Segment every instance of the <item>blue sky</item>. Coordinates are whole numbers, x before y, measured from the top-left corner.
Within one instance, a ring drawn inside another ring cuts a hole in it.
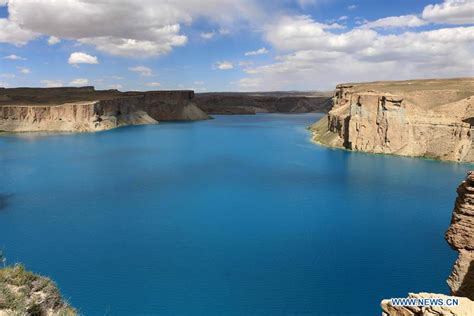
[[[340,82],[440,77],[473,76],[474,34],[474,0],[400,0],[396,1],[294,0],[269,1],[235,0],[130,1],[44,0],[32,1],[0,0],[0,86],[47,86],[92,85],[99,89],[116,88],[123,90],[177,89],[193,89],[197,91],[328,90]]]

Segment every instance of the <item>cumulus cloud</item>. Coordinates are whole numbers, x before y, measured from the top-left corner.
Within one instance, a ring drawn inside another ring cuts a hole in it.
[[[68,60],[68,63],[71,64],[98,64],[98,58],[94,56],[81,52],[75,52],[71,54]]]
[[[193,84],[196,85],[203,85],[204,83],[204,81],[194,81]]]
[[[54,45],[60,42],[61,40],[58,38],[54,36],[50,36],[47,41],[48,43],[48,45]]]
[[[142,76],[152,76],[153,74],[152,69],[149,68],[144,66],[136,66],[134,67],[129,67],[128,70],[134,72],[138,73]]]
[[[181,33],[181,25],[187,25],[200,18],[204,18],[212,23],[228,29],[235,25],[240,25],[244,22],[253,21],[262,21],[259,17],[261,11],[255,0],[204,0],[200,1],[190,0],[171,1],[165,0],[122,1],[108,0],[94,1],[74,0],[68,1],[46,0],[38,1],[8,0],[9,19],[0,19],[0,41],[18,44],[24,44],[39,34],[77,40],[81,43],[93,45],[99,50],[106,53],[123,56],[157,56],[168,53],[175,47],[185,45],[187,41],[187,37]],[[8,28],[8,32],[1,31]]]
[[[370,28],[357,28],[342,33],[333,31],[307,16],[288,16],[277,20],[274,24],[265,26],[265,38],[280,54],[273,63],[245,68],[247,76],[237,83],[242,90],[279,89],[330,89],[335,85],[343,81],[356,81],[402,79],[425,77],[474,76],[472,64],[474,56],[473,44],[474,40],[474,27],[464,27],[444,28],[421,32],[407,32],[391,34],[382,34]]]
[[[23,67],[16,67],[19,72],[23,74],[29,74],[31,72],[29,68]]]
[[[23,46],[29,41],[39,36],[39,34],[23,28],[19,26],[16,22],[9,19],[4,18],[0,18],[0,43],[9,43],[13,44],[17,46]]]
[[[89,83],[88,79],[82,78],[78,78],[73,80],[72,80],[69,84],[73,86],[84,86],[88,84]]]
[[[14,60],[25,60],[27,59],[20,56],[13,54],[10,55],[4,56],[3,59]]]
[[[428,24],[428,22],[422,19],[415,15],[405,15],[401,16],[394,16],[382,18],[377,20],[368,22],[362,25],[363,27],[370,28],[404,28],[419,27]]]
[[[227,61],[220,61],[215,64],[215,68],[219,69],[220,70],[229,70],[234,68],[233,64],[231,62]]]
[[[354,5],[351,5],[347,6],[347,9],[350,10],[354,10],[359,6],[352,4]]]
[[[446,0],[440,4],[429,5],[424,8],[422,15],[423,19],[427,20],[431,22],[443,24],[474,24],[474,0]]]
[[[259,49],[254,51],[250,51],[245,53],[245,56],[252,56],[266,54],[268,53],[268,50],[264,47],[263,47]]]
[[[63,82],[60,80],[41,80],[40,83],[44,86],[49,88],[56,87],[63,87]]]

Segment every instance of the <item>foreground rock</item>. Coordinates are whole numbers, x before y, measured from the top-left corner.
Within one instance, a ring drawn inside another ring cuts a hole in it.
[[[470,172],[465,180],[457,189],[458,196],[455,203],[451,223],[445,237],[450,246],[460,253],[456,261],[451,274],[448,279],[448,284],[453,295],[467,297],[474,301],[474,172]]]
[[[120,92],[116,90],[95,91],[93,87],[83,87],[81,88],[20,88],[8,89],[0,88],[0,131],[13,132],[52,131],[81,132],[106,130],[126,125],[155,124],[159,121],[188,120],[199,120],[210,118],[192,102],[194,91],[161,91],[139,92]]]
[[[414,294],[410,293],[408,298],[441,298],[445,300],[454,296],[459,299],[459,305],[455,306],[428,306],[424,307],[416,306],[393,306],[390,299],[382,301],[381,306],[383,311],[383,315],[396,316],[438,315],[461,316],[469,316],[474,315],[474,171],[471,171],[457,189],[458,196],[455,202],[451,223],[446,233],[445,238],[452,248],[458,251],[459,255],[454,265],[447,282],[450,288],[452,296],[447,296],[443,294],[423,293]]]
[[[46,316],[61,315],[67,316],[78,315],[74,308],[68,305],[61,296],[57,286],[48,278],[36,275],[27,271],[20,265],[15,265],[17,266],[0,269],[0,316],[7,315],[42,315]]]
[[[459,79],[421,80],[344,84],[337,86],[333,98],[333,105],[328,115],[311,127],[314,141],[325,145],[359,151],[410,156],[417,156],[444,160],[474,162],[474,152],[472,138],[474,119],[474,78],[461,78]]]
[[[196,94],[195,101],[200,108],[207,113],[212,114],[245,114],[268,113],[301,113],[320,112],[327,113],[331,106],[331,98],[327,93],[309,92],[266,92],[262,93],[202,93]]]

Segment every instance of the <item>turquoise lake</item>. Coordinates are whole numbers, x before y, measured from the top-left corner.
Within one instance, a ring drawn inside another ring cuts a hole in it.
[[[9,263],[22,262],[32,271],[49,276],[56,281],[65,297],[84,315],[379,315],[381,298],[405,297],[408,292],[448,292],[446,280],[457,254],[444,242],[444,233],[449,224],[457,186],[472,165],[390,156],[364,154],[331,149],[312,144],[306,127],[319,118],[320,114],[291,115],[264,114],[253,116],[216,116],[215,120],[128,127],[99,133],[43,136],[25,135],[0,137],[0,243]]]

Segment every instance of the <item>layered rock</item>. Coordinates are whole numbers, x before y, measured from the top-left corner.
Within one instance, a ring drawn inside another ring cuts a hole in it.
[[[327,113],[331,107],[330,98],[326,93],[309,92],[305,93],[287,92],[267,92],[265,93],[200,93],[196,95],[195,102],[205,112],[211,114],[245,114],[268,113],[301,113],[320,112]]]
[[[423,80],[345,84],[337,86],[332,101],[333,105],[328,115],[311,127],[314,141],[330,146],[365,152],[415,156],[455,161],[474,161],[474,151],[472,139],[472,132],[474,121],[474,79],[470,78],[457,79]]]
[[[474,172],[471,171],[463,182],[457,189],[458,196],[456,200],[450,225],[445,237],[451,247],[459,252],[459,256],[455,263],[451,274],[448,279],[448,284],[453,295],[467,297],[474,301]]]
[[[15,132],[48,131],[58,131],[77,132],[105,130],[126,125],[153,124],[159,121],[180,120],[197,120],[210,118],[192,102],[194,95],[193,91],[119,92],[115,90],[97,91],[90,87],[84,88],[20,89],[0,89],[0,131]]]
[[[69,316],[78,315],[75,309],[68,304],[62,297],[55,283],[48,278],[37,275],[25,270],[20,264],[15,266],[0,269],[0,316],[21,315],[35,315],[54,316],[58,315]]]
[[[441,298],[445,301],[453,296],[459,300],[459,304],[455,306],[394,306],[389,299],[382,301],[381,306],[383,311],[383,315],[390,316],[444,315],[457,316],[467,316],[474,315],[474,171],[471,171],[457,189],[458,195],[454,206],[451,223],[445,235],[445,239],[453,249],[457,250],[459,254],[447,282],[450,288],[452,296],[449,297],[443,294],[423,293],[414,294],[410,293],[408,298]]]

